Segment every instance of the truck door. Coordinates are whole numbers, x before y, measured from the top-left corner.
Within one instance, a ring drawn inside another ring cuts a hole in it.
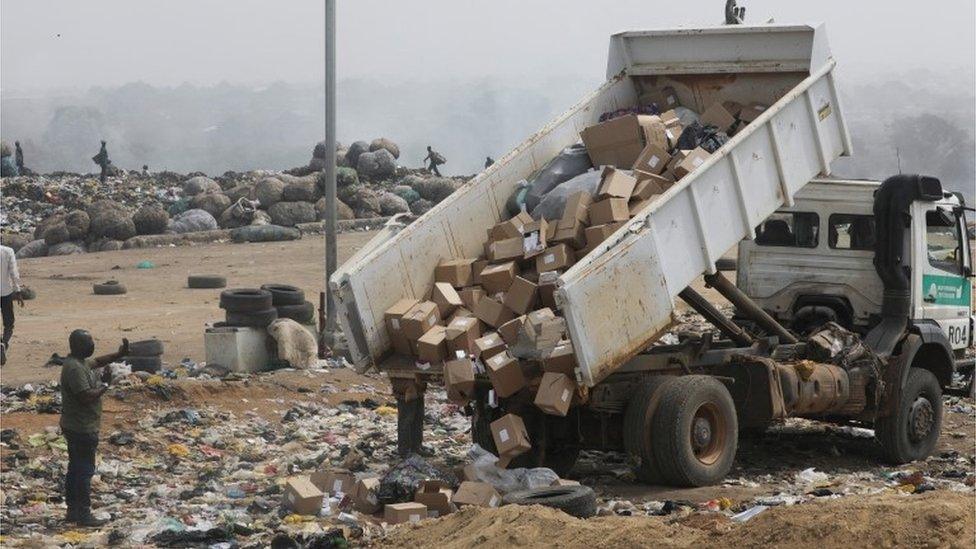
[[[917,220],[915,233],[920,246],[915,247],[916,254],[914,283],[918,291],[915,296],[916,310],[921,312],[921,318],[934,320],[941,327],[953,349],[961,349],[967,347],[970,337],[971,285],[967,275],[972,267],[964,216],[960,212],[955,212],[951,205],[938,205],[917,202],[913,219]]]

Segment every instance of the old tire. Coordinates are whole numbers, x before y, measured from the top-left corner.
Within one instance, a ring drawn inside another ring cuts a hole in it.
[[[220,308],[224,309],[229,313],[246,313],[262,311],[266,311],[272,307],[272,294],[265,290],[259,289],[246,288],[242,289],[232,289],[221,292],[219,303]]]
[[[681,486],[703,486],[716,484],[722,480],[731,468],[736,453],[738,428],[734,402],[727,388],[719,381],[709,376],[690,375],[676,378],[662,387],[659,404],[653,418],[653,431],[656,439],[653,445],[655,460],[664,480],[669,484]]]
[[[104,283],[93,284],[93,293],[96,295],[123,295],[127,293],[127,290],[125,286],[117,281],[111,280]]]
[[[889,463],[899,464],[924,459],[935,449],[941,429],[943,412],[941,387],[937,379],[930,371],[914,367],[909,370],[907,379],[895,412],[888,416],[880,418],[875,422],[875,435],[881,445],[883,458]]]
[[[276,309],[270,308],[265,310],[241,313],[229,311],[226,312],[226,326],[263,328],[268,326],[272,322],[278,318]]]
[[[122,360],[130,365],[133,372],[141,371],[145,372],[154,373],[160,370],[163,362],[159,356],[125,356]]]
[[[148,340],[130,342],[129,347],[129,355],[135,357],[152,357],[162,355],[164,351],[164,345],[159,339],[150,339]]]
[[[275,306],[278,312],[278,318],[286,318],[294,320],[302,324],[307,324],[311,323],[314,317],[315,309],[311,302],[306,301],[299,305],[281,305]]]
[[[654,429],[653,422],[662,392],[660,388],[676,378],[671,376],[659,375],[643,381],[628,402],[623,421],[624,446],[626,452],[635,465],[635,474],[640,481],[647,484],[660,484],[663,479],[654,454],[654,443],[657,437],[653,437]]]
[[[213,275],[189,275],[187,281],[187,287],[193,289],[213,289],[226,287],[227,281],[225,277]]]
[[[596,512],[596,499],[593,490],[587,486],[580,485],[576,486],[561,486],[540,488],[511,492],[504,497],[504,502],[508,504],[525,505],[541,505],[562,510],[572,516],[580,518],[588,518],[594,516]]]
[[[305,301],[305,296],[303,290],[294,286],[282,284],[264,284],[260,288],[271,293],[273,305],[276,307],[288,305],[302,305]]]

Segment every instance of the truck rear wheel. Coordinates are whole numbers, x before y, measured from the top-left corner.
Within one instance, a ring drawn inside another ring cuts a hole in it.
[[[662,385],[677,378],[665,375],[658,375],[650,378],[642,382],[628,402],[623,421],[623,430],[625,451],[635,464],[635,474],[640,481],[649,484],[660,484],[663,480],[660,470],[657,466],[653,448],[653,421],[660,398]]]
[[[659,404],[653,420],[653,431],[655,438],[653,447],[656,462],[665,481],[670,484],[684,486],[705,486],[720,482],[729,472],[736,453],[738,429],[734,402],[727,388],[719,381],[709,376],[691,375],[676,378],[662,387]]]
[[[932,372],[918,368],[910,368],[901,399],[894,414],[878,419],[875,425],[875,435],[881,446],[884,459],[890,463],[897,464],[923,459],[933,451],[938,441],[942,420],[942,391],[938,381]]]

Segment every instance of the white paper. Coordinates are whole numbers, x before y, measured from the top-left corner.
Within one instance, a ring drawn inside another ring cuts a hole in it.
[[[499,431],[499,439],[503,442],[507,442],[510,438],[506,428]]]
[[[494,389],[490,389],[488,395],[488,402],[489,406],[493,408],[497,408],[498,406],[497,394],[495,393]]]
[[[393,328],[396,330],[399,330],[400,328],[400,324],[399,319],[393,318],[395,319],[391,319],[392,321]]]
[[[413,514],[409,515],[409,521],[412,522],[418,522],[422,519],[421,518],[419,514]]]
[[[343,485],[342,480],[335,480],[332,489],[333,493],[342,492],[343,490]]]
[[[456,358],[461,359],[465,358],[466,356],[466,354],[464,350],[457,350],[455,351],[456,355]]]
[[[543,264],[549,264],[554,262],[555,258],[554,254],[547,254],[544,258],[543,262],[545,263]]]
[[[571,392],[567,389],[564,389],[562,393],[561,400],[561,401],[565,402],[569,400]]]
[[[703,164],[704,160],[701,158],[700,158],[697,157],[692,160],[693,165],[696,167],[701,166],[699,165]]]
[[[287,495],[288,500],[290,503],[294,503],[296,498],[294,493],[293,492],[289,492]]]
[[[668,95],[667,100],[668,105],[672,105],[675,103],[675,99],[674,96],[669,96]]]
[[[498,498],[496,495],[492,495],[488,503],[489,508],[490,507],[497,507],[498,505]]]
[[[435,510],[429,510],[428,512],[429,516],[436,518],[439,517],[439,511]]]
[[[648,161],[648,165],[652,168],[656,168],[660,160],[656,155],[652,155]]]
[[[430,369],[431,365],[429,362],[416,362],[415,364],[418,369],[422,370],[426,370]]]

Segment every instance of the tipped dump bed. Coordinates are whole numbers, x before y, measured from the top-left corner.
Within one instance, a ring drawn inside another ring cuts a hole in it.
[[[713,271],[715,260],[742,239],[753,236],[753,228],[779,207],[791,204],[794,193],[818,173],[829,174],[830,162],[851,148],[833,80],[833,66],[823,26],[764,25],[630,32],[611,37],[607,82],[411,225],[341,266],[329,283],[356,364],[376,363],[390,351],[390,341],[383,324],[384,311],[402,297],[422,298],[431,288],[435,266],[444,259],[481,256],[485,230],[503,218],[505,204],[519,180],[527,178],[566,147],[579,141],[581,130],[596,123],[602,113],[638,105],[644,94],[671,85],[682,104],[700,112],[716,101],[758,102],[771,106],[702,164],[560,277],[556,297],[565,317],[578,362],[577,377],[584,385],[593,386],[654,340],[670,323],[676,295],[702,273]]]

